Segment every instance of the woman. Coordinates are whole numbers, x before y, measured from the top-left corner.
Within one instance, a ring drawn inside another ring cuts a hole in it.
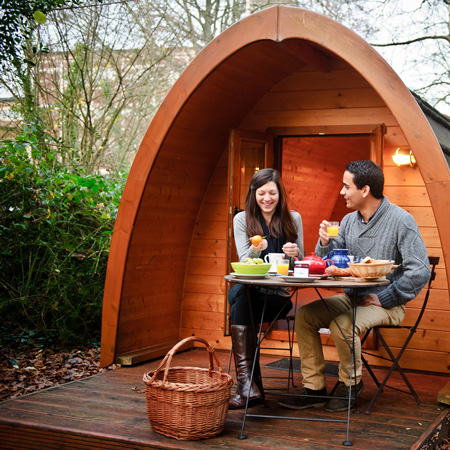
[[[256,172],[251,181],[245,204],[245,211],[239,213],[233,218],[234,236],[239,260],[249,257],[254,258],[262,258],[269,253],[284,253],[289,257],[303,259],[303,240],[302,221],[299,213],[289,210],[285,190],[277,171],[268,168]],[[237,395],[230,400],[230,409],[244,408],[248,396],[250,406],[262,402],[259,362],[255,365],[254,382],[250,383],[251,373],[256,347],[256,334],[252,320],[252,316],[257,320],[261,319],[263,301],[267,295],[264,322],[273,320],[285,303],[280,319],[284,317],[291,309],[290,288],[265,288],[261,286],[250,286],[252,314],[248,305],[245,287],[237,282],[228,292],[231,320],[231,334],[235,359],[237,383]],[[257,247],[250,243],[250,238],[256,234],[265,237]]]

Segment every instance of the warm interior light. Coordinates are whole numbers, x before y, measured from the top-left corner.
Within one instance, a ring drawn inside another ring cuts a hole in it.
[[[395,164],[399,167],[403,165],[409,165],[412,167],[415,165],[416,161],[414,156],[411,150],[402,150],[399,148],[397,148],[395,153],[392,157]],[[398,153],[401,152],[403,153]]]

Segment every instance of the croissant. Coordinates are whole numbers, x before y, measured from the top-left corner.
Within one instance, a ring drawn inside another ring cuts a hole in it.
[[[334,265],[333,265],[326,267],[325,272],[326,273],[330,275],[339,276],[350,276],[351,274],[349,269],[347,268],[340,268]]]

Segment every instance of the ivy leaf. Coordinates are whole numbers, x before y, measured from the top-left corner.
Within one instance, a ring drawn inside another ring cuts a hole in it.
[[[44,24],[47,20],[47,19],[46,15],[42,12],[38,10],[33,13],[33,15],[34,19],[40,24]]]

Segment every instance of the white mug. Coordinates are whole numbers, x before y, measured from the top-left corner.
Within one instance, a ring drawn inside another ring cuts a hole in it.
[[[285,254],[283,253],[269,253],[265,255],[264,260],[267,263],[273,264],[269,270],[269,272],[276,272],[277,270],[277,261],[278,261],[285,258]]]

